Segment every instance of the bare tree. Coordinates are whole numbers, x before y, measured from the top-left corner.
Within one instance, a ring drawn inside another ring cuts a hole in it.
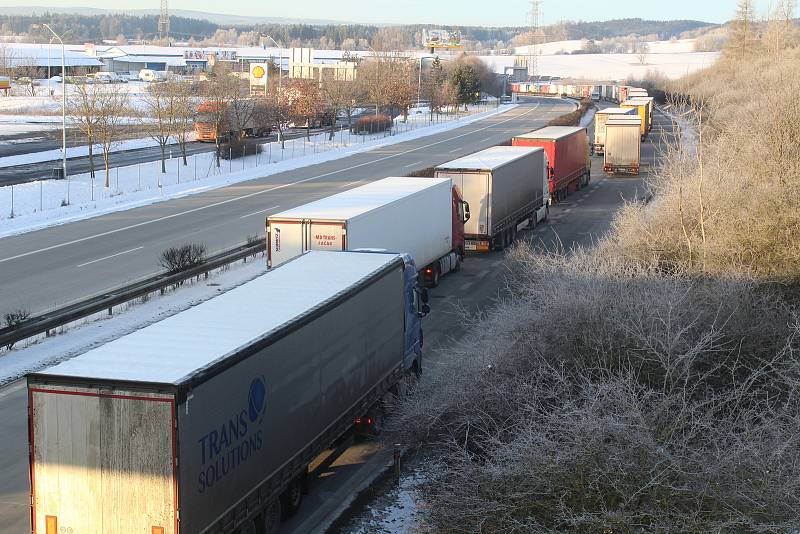
[[[120,85],[113,85],[101,92],[97,127],[97,138],[101,145],[105,171],[105,188],[110,187],[110,154],[113,147],[118,141],[120,130],[128,114],[128,94],[127,89]]]
[[[76,125],[83,135],[88,146],[89,172],[91,177],[95,178],[94,153],[94,145],[97,140],[98,126],[100,119],[100,85],[80,83],[74,85],[74,90],[70,92],[67,103],[67,113],[72,123]]]
[[[648,58],[650,49],[649,48],[649,44],[643,40],[636,43],[635,47],[636,55],[637,60],[640,65],[647,65]]]
[[[296,93],[295,88],[289,84],[281,85],[272,82],[268,88],[265,105],[262,109],[266,120],[275,126],[281,143],[281,149],[285,148],[284,128],[290,119],[291,103]]]
[[[362,62],[359,69],[357,80],[361,88],[361,92],[366,96],[366,101],[374,105],[376,115],[380,114],[380,108],[388,105],[387,79],[388,77],[388,63],[385,55],[379,55],[372,59]]]
[[[188,137],[191,132],[197,106],[197,98],[195,97],[191,83],[183,81],[169,82],[171,91],[174,95],[174,102],[172,128],[172,135],[178,144],[180,149],[184,167],[188,164],[186,150]]]
[[[797,4],[796,0],[778,0],[769,15],[769,20],[764,38],[769,51],[776,55],[789,43],[793,32],[794,24],[794,15],[796,11]]]
[[[220,168],[221,143],[236,133],[232,130],[230,105],[235,98],[239,98],[241,90],[241,80],[223,70],[215,73],[206,83],[203,90],[206,101],[200,109],[203,119],[212,124],[215,132],[216,164]]]
[[[305,123],[306,131],[306,138],[310,140],[310,129],[317,118],[320,117],[323,111],[323,103],[318,82],[315,80],[295,79],[291,81],[291,85],[295,92],[294,96],[291,101],[289,113],[296,123]]]
[[[144,114],[142,118],[142,123],[150,137],[158,143],[161,156],[161,172],[166,174],[166,148],[175,130],[174,124],[175,116],[175,93],[169,85],[170,81],[163,83],[153,83],[148,85],[142,101],[144,108]]]
[[[329,138],[334,139],[336,119],[340,112],[344,111],[347,116],[348,122],[348,127],[352,127],[352,114],[356,101],[356,85],[355,81],[337,79],[332,75],[323,76],[321,87],[321,94],[328,111],[332,117],[330,129]]]
[[[741,56],[746,55],[751,52],[751,46],[754,39],[754,27],[756,14],[753,0],[739,0],[737,7],[736,14],[731,24],[731,29],[729,43],[729,48],[737,55]]]

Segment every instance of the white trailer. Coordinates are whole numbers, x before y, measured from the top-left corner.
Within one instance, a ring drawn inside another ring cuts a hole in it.
[[[610,117],[624,115],[634,115],[636,111],[632,108],[606,108],[597,111],[595,115],[594,134],[594,140],[592,144],[592,153],[602,155],[604,149],[606,133],[606,123]]]
[[[640,138],[641,118],[637,116],[618,115],[610,118],[606,124],[606,138],[604,158],[604,172],[611,174],[639,174],[640,164]]]
[[[463,255],[463,220],[458,220],[468,211],[454,197],[453,186],[450,178],[389,177],[270,216],[266,220],[268,266],[272,268],[309,250],[338,250],[379,249],[408,253],[422,273],[424,284],[435,286],[440,276],[458,268]],[[460,208],[459,214],[453,211]]]

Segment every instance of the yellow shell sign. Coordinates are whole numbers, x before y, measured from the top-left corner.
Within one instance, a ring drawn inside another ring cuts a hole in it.
[[[253,68],[252,72],[252,76],[257,79],[259,79],[263,78],[266,73],[265,69],[260,65],[258,65]]]

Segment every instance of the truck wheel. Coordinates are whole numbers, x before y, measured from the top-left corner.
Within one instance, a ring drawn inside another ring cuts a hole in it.
[[[277,534],[280,528],[281,518],[281,500],[278,498],[272,500],[263,513],[263,534]]]
[[[257,534],[257,527],[254,519],[250,519],[243,524],[239,529],[237,534]]]
[[[297,513],[302,503],[303,497],[303,483],[302,474],[293,480],[281,496],[281,508],[283,520]]]

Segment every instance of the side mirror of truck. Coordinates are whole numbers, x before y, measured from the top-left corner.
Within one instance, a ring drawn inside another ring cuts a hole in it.
[[[466,223],[470,218],[470,210],[469,203],[465,201],[462,201],[462,223]]]

